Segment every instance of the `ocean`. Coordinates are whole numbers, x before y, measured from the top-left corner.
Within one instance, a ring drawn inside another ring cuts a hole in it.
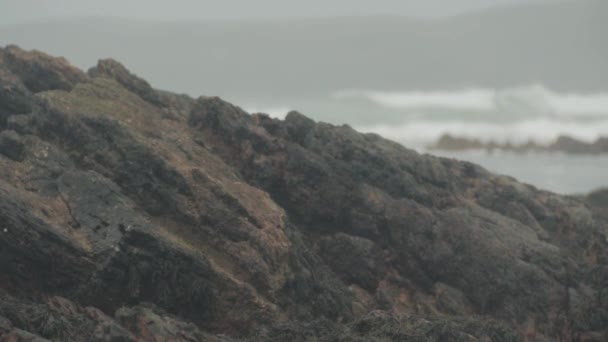
[[[374,16],[323,18],[183,21],[98,17],[53,18],[24,24],[1,25],[0,45],[15,44],[61,56],[85,70],[94,65],[99,58],[113,57],[156,88],[198,96],[219,96],[251,112],[265,112],[275,117],[282,117],[290,110],[296,110],[319,121],[349,125],[362,132],[374,132],[424,153],[443,134],[496,142],[549,144],[562,134],[588,142],[608,133],[608,87],[607,0],[554,2],[541,6],[507,7],[443,18],[425,19],[396,16]],[[491,154],[474,151],[458,153],[429,151],[475,162],[497,173],[507,174],[539,187],[561,193],[580,193],[608,185],[606,156]]]
[[[336,124],[348,124],[359,131],[376,133],[423,153],[428,153],[475,162],[495,173],[508,175],[540,188],[563,194],[582,194],[608,185],[608,154],[592,155],[573,155],[562,153],[537,152],[521,153],[502,151],[440,151],[427,149],[444,134],[490,142],[520,144],[532,141],[538,144],[550,144],[560,136],[565,135],[587,142],[592,142],[602,136],[608,136],[608,92],[587,93],[561,92],[555,91],[541,84],[534,84],[517,87],[498,89],[464,87],[460,89],[429,91],[408,91],[353,89],[342,89],[314,98],[249,99],[245,98],[235,99],[234,103],[245,104],[244,109],[250,112],[262,112],[281,119],[289,110],[297,110],[315,119]]]

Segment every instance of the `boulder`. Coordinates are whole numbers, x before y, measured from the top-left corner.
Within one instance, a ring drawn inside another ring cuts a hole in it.
[[[0,68],[9,71],[18,77],[28,90],[34,93],[51,90],[63,90],[68,91],[72,89],[76,84],[88,81],[88,76],[83,72],[70,64],[65,58],[59,57],[53,57],[37,50],[27,51],[15,46],[9,46],[0,51]]]
[[[0,154],[15,161],[22,161],[24,158],[25,150],[25,146],[21,138],[17,132],[8,130],[0,132]]]
[[[130,91],[136,94],[145,100],[153,104],[161,106],[163,105],[160,95],[153,89],[147,81],[133,74],[119,62],[113,59],[103,59],[98,62],[96,67],[89,69],[88,74],[92,77],[104,77],[113,79]]]
[[[20,107],[11,98],[0,105],[8,109],[0,140],[0,340],[39,339],[66,341],[283,341],[287,340],[428,341],[607,340],[608,225],[602,192],[579,198],[556,195],[489,172],[471,163],[421,154],[374,134],[362,134],[349,127],[316,122],[294,111],[281,121],[262,114],[251,115],[220,98],[202,96],[196,99],[154,90],[115,61],[103,61],[86,76],[60,59],[11,47],[2,50],[0,69],[31,105]]]

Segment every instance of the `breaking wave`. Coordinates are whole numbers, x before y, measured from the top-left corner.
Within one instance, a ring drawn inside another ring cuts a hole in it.
[[[364,99],[386,108],[411,110],[418,109],[439,109],[463,111],[519,113],[529,113],[534,115],[573,116],[608,116],[608,92],[591,94],[561,93],[553,91],[542,85],[532,85],[520,87],[496,90],[496,89],[479,88],[451,91],[387,91],[365,90],[342,90],[332,94],[332,98],[337,100]]]
[[[252,105],[248,106],[244,106],[243,108],[246,112],[251,113],[263,113],[268,115],[273,118],[284,119],[285,117],[292,109],[288,107],[268,106],[261,106]]]

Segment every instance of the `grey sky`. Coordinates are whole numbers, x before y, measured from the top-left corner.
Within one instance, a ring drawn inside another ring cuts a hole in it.
[[[398,15],[427,17],[446,16],[499,5],[508,5],[522,3],[547,2],[556,2],[561,0],[309,0],[305,1],[297,0],[175,0],[171,1],[161,0],[106,0],[102,1],[82,0],[0,0],[0,24],[11,24],[54,17],[75,16],[116,16],[143,19],[164,19],[168,20],[185,19],[224,19],[331,16],[364,15]]]

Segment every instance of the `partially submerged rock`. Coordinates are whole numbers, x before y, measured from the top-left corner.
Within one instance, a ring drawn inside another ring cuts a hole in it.
[[[553,142],[549,144],[541,144],[531,141],[521,144],[517,144],[508,142],[504,143],[490,142],[484,143],[477,139],[473,139],[462,137],[456,137],[449,134],[443,134],[436,143],[428,147],[432,150],[459,151],[464,150],[485,150],[489,151],[500,150],[521,153],[533,151],[542,152],[559,152],[571,154],[597,154],[608,153],[608,137],[601,137],[590,143],[586,142],[567,136],[560,136]]]

